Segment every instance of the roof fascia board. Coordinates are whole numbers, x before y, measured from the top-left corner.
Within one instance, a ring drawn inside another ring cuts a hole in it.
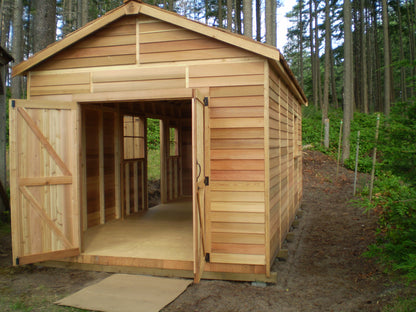
[[[69,35],[63,39],[52,44],[46,48],[40,51],[28,59],[28,60],[17,65],[12,69],[12,77],[16,76],[23,73],[32,67],[38,64],[69,46],[74,43],[116,20],[132,11],[131,6],[133,4],[135,8],[140,5],[137,3],[130,3],[127,5],[121,6],[108,14],[97,20],[89,24]]]
[[[280,52],[275,48],[249,39],[239,37],[238,35],[229,33],[223,30],[193,21],[173,13],[142,3],[140,9],[140,13],[177,25],[184,28],[221,41],[241,48],[274,60],[278,61],[280,57]]]

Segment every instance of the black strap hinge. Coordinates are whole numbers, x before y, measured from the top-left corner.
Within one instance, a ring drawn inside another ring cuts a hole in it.
[[[205,177],[204,182],[205,186],[208,186],[209,184],[209,177]]]
[[[208,264],[210,261],[210,255],[211,254],[207,253],[205,255],[205,260]]]
[[[203,99],[204,103],[205,104],[203,105],[208,106],[208,97],[204,97],[204,101]]]
[[[12,108],[15,108],[15,100],[12,100],[11,103]]]

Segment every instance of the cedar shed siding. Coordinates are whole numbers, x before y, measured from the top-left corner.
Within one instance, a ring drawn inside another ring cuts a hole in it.
[[[111,22],[95,27],[93,22],[84,27],[86,35],[70,42],[77,32],[67,37],[71,44],[57,43],[51,49],[61,44],[63,48],[45,58],[41,58],[43,52],[37,56],[40,61],[31,65],[17,65],[16,74],[26,73],[28,77],[28,100],[71,101],[82,103],[119,103],[124,100],[132,102],[152,98],[165,101],[164,94],[175,94],[174,98],[190,100],[192,90],[198,89],[209,97],[209,116],[206,120],[208,136],[205,141],[206,174],[210,179],[205,202],[206,252],[210,254],[210,262],[205,265],[205,271],[269,274],[272,262],[293,221],[302,196],[301,117],[301,104],[306,104],[306,99],[277,50],[201,24],[188,21],[174,14],[130,0],[123,6],[109,13],[106,18],[112,17]],[[105,220],[117,219],[117,200],[114,196],[115,156],[105,159],[100,170],[97,138],[98,120],[105,122],[103,149],[108,156],[115,148],[115,141],[110,139],[118,125],[115,112],[83,109],[86,136],[83,140],[87,147],[85,162],[90,171],[86,173],[86,185],[91,192],[87,204],[88,224],[83,224],[84,228],[100,224],[100,202],[103,190],[96,184],[99,170],[104,171]],[[191,189],[192,181],[182,179],[184,194]],[[189,146],[191,138],[183,138],[184,147]],[[190,171],[192,167],[183,166],[183,172]],[[78,261],[87,260],[89,256],[81,256]],[[186,23],[195,23],[195,31]],[[181,130],[190,135],[190,127]],[[94,23],[104,23],[105,17]],[[130,13],[123,14],[123,7]],[[90,28],[95,31],[86,32]]]
[[[54,56],[30,72],[29,90],[31,98],[66,98],[88,93],[107,93],[125,91],[195,88],[209,89],[210,103],[210,152],[209,156],[210,180],[209,204],[206,209],[207,221],[207,245],[211,263],[231,263],[265,265],[265,205],[264,190],[265,186],[264,119],[264,76],[265,60],[255,54],[145,15],[123,17]],[[88,210],[90,226],[99,224],[99,190],[96,183],[97,172],[92,172],[90,179],[87,171],[87,182],[90,189],[96,188],[97,197],[89,198]],[[114,206],[106,208],[110,218],[114,218]],[[87,139],[94,135],[95,131],[87,131]],[[94,164],[93,153],[86,153],[93,158],[86,160]],[[85,111],[90,115],[98,114],[92,111]],[[136,50],[134,42],[140,43]],[[92,116],[88,120],[98,120]],[[90,123],[93,130],[97,126]],[[90,165],[92,171],[96,166]],[[115,42],[122,46],[114,46]],[[91,142],[97,142],[91,137]]]
[[[299,208],[302,195],[302,185],[301,128],[301,105],[297,99],[292,94],[284,80],[279,77],[274,70],[270,69],[269,76],[269,148],[270,180],[270,216],[269,218],[271,258],[279,251],[281,244],[285,238],[295,217],[296,210]]]

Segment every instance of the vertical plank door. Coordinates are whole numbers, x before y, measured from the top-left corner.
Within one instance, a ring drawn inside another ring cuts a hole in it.
[[[14,265],[32,263],[75,256],[80,253],[80,209],[78,185],[79,157],[79,130],[80,120],[76,102],[62,103],[25,100],[10,100],[10,160],[12,236],[13,256]]]
[[[194,90],[192,105],[192,166],[193,208],[193,234],[194,242],[193,246],[194,250],[194,282],[199,283],[205,264],[205,223],[204,216],[205,204],[205,186],[204,182],[205,178],[205,159],[204,154],[205,148],[204,144],[205,126],[204,109],[205,111],[204,100],[200,93],[196,90]]]

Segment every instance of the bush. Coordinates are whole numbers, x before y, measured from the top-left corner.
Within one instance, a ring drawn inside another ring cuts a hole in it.
[[[360,204],[365,206],[367,212],[372,209],[379,214],[378,227],[376,233],[376,243],[369,246],[369,250],[365,254],[365,256],[375,258],[384,267],[386,272],[399,272],[409,282],[416,281],[416,190],[412,187],[405,183],[398,177],[391,174],[381,174],[375,182],[373,192],[374,196],[371,202],[366,195]]]
[[[159,150],[160,146],[160,136],[159,123],[159,119],[154,119],[148,118],[147,121],[147,143],[148,149],[153,150]]]

